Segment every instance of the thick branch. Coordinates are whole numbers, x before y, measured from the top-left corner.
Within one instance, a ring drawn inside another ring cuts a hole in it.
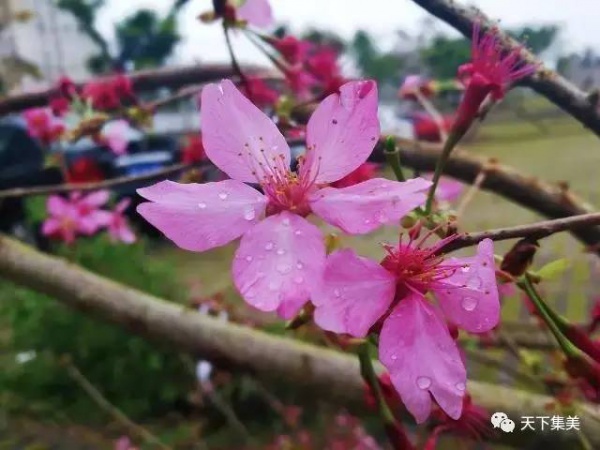
[[[537,240],[547,237],[555,233],[568,230],[573,230],[600,225],[600,213],[591,213],[566,218],[539,222],[507,228],[496,229],[473,233],[468,233],[461,236],[444,247],[439,251],[446,252],[453,251],[476,244],[485,239],[490,239],[494,241],[499,241],[517,238],[523,238],[528,237]]]
[[[594,212],[594,208],[580,199],[575,195],[562,187],[549,185],[536,178],[522,174],[510,167],[496,163],[492,164],[485,160],[471,155],[464,151],[459,151],[449,159],[444,169],[445,174],[467,183],[472,184],[482,171],[486,171],[486,177],[482,183],[481,188],[499,195],[539,214],[552,219],[556,219],[585,214]],[[422,171],[433,171],[441,151],[439,145],[434,144],[416,143],[410,140],[398,139],[402,164],[408,167]],[[570,231],[582,242],[591,247],[597,246],[600,242],[600,226],[588,226],[584,228],[576,228]],[[600,255],[600,248],[595,248],[596,253]],[[382,152],[383,140],[379,144]]]
[[[129,75],[132,81],[134,89],[139,92],[160,88],[170,88],[175,89],[186,86],[224,78],[233,78],[235,74],[229,64],[223,65],[201,65],[186,67],[140,71]],[[19,112],[32,107],[44,106],[55,92],[54,88],[43,91],[23,94],[0,99],[0,115]],[[255,67],[244,67],[245,73],[254,74],[266,74],[268,70]]]
[[[499,31],[498,36],[507,50],[519,49],[522,60],[529,63],[537,64],[539,68],[535,74],[521,83],[531,88],[546,98],[572,116],[600,137],[600,113],[595,102],[591,100],[587,93],[581,90],[555,72],[547,68],[530,52],[519,43],[505,33]],[[454,1],[444,0],[412,0],[427,11],[455,28],[470,40],[474,22],[479,21],[484,29],[492,27],[498,27],[496,23],[490,21],[482,12],[475,8],[461,6]]]
[[[0,276],[32,289],[49,295],[71,307],[126,329],[135,334],[173,346],[178,350],[211,360],[224,366],[248,371],[268,380],[285,380],[296,389],[351,407],[363,408],[364,388],[357,361],[349,356],[223,322],[199,314],[195,311],[151,296],[95,275],[61,259],[40,253],[10,238],[2,237],[0,241]],[[492,411],[503,411],[516,419],[522,415],[547,415],[546,405],[553,400],[548,397],[479,382],[471,381],[468,386],[475,402]],[[596,446],[600,446],[600,429],[592,406],[582,405],[579,413],[583,432]],[[498,434],[496,438],[521,443],[540,438],[542,431],[529,435],[519,432]],[[552,433],[552,439],[562,438],[573,439],[576,435],[569,433]]]

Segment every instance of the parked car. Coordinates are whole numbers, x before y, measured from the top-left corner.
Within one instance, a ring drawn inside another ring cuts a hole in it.
[[[4,190],[19,187],[30,187],[62,183],[62,175],[59,169],[55,168],[45,167],[45,160],[44,149],[36,140],[31,138],[23,124],[16,120],[6,119],[0,122],[0,190]],[[35,229],[27,222],[24,198],[14,198],[0,199],[0,231],[17,237],[32,244],[39,244],[39,238]]]

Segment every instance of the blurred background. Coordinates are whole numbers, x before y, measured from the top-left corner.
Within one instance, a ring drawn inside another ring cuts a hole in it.
[[[157,448],[126,421],[114,419],[122,414],[172,448],[381,449],[381,431],[369,417],[357,417],[317,399],[300,398],[284,382],[268,386],[246,374],[233,373],[145,341],[89,317],[71,311],[51,299],[2,281],[0,294],[0,449]],[[77,82],[112,73],[231,63],[220,25],[199,23],[197,16],[213,7],[209,0],[0,0],[0,90],[4,97],[50,89],[66,75]],[[344,77],[371,77],[379,82],[383,132],[431,142],[440,141],[439,129],[421,105],[398,91],[407,76],[417,75],[434,83],[436,93],[430,100],[448,124],[463,92],[455,77],[459,66],[469,60],[470,42],[408,0],[271,0],[278,36],[292,34],[334,50]],[[91,270],[131,286],[216,316],[284,335],[284,324],[271,315],[257,313],[243,305],[231,283],[230,266],[235,245],[200,254],[185,252],[168,243],[134,213],[136,184],[112,190],[116,199],[135,198],[127,213],[138,235],[136,244],[115,246],[103,235],[78,241],[76,246],[56,245],[38,231],[45,216],[45,197],[3,200],[0,206],[0,228],[46,251],[65,256]],[[467,138],[466,149],[479,156],[489,157],[572,192],[594,205],[600,203],[600,144],[596,137],[552,104],[528,90],[517,88]],[[595,0],[575,0],[566,5],[564,0],[481,0],[469,2],[498,20],[502,28],[524,43],[546,63],[586,92],[600,88],[600,4]],[[159,109],[151,129],[131,135],[127,157],[116,157],[88,140],[62,149],[75,180],[78,164],[92,164],[101,179],[145,173],[179,163],[196,143],[200,125],[195,98],[186,98]],[[545,293],[556,308],[574,321],[586,321],[598,297],[598,264],[571,236],[561,235],[547,240],[538,257],[540,264],[569,256],[570,266],[547,285]],[[20,113],[0,121],[0,189],[58,182],[57,174],[47,170],[44,145],[27,134]],[[533,213],[490,193],[478,192],[469,204],[462,204],[467,188],[454,181],[457,194],[440,200],[461,211],[460,224],[467,231],[521,224],[540,219]],[[518,367],[516,356],[504,350],[489,350],[487,354],[498,363],[470,361],[470,377],[542,392],[497,366]],[[341,239],[365,256],[381,257],[380,242],[397,240],[396,230],[389,227],[365,237]],[[241,64],[272,69],[269,60],[242,36],[233,36],[233,46]],[[531,322],[531,316],[516,292],[505,295],[502,318],[517,327]],[[546,351],[525,349],[533,367],[543,373],[552,356]],[[136,93],[145,100],[166,98],[175,91],[163,86]],[[310,326],[295,335],[323,345],[323,337]],[[437,449],[466,448],[450,439],[441,441]],[[389,174],[375,154],[374,169]],[[218,179],[221,174],[213,168],[204,181]],[[500,244],[497,254],[509,248]]]

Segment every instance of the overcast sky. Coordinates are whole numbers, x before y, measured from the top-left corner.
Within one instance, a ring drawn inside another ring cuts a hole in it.
[[[427,14],[410,0],[270,0],[277,22],[289,24],[294,32],[310,27],[329,28],[349,39],[358,28],[366,29],[376,36],[382,45],[393,45],[395,30],[416,31]],[[501,21],[501,25],[507,27],[529,23],[556,23],[563,26],[563,33],[559,43],[561,51],[581,50],[586,47],[600,48],[600,0],[472,0],[467,3],[478,6],[491,17]],[[176,54],[181,62],[205,61],[216,62],[228,60],[221,28],[216,25],[201,24],[194,18],[200,13],[210,9],[211,0],[191,0],[181,17],[181,24],[184,40]],[[165,11],[174,0],[108,0],[100,20],[100,26],[103,31],[110,33],[112,22],[141,7]],[[241,60],[247,62],[261,62],[261,57],[243,37],[236,40],[236,49]],[[440,22],[436,21],[440,30],[450,30]]]

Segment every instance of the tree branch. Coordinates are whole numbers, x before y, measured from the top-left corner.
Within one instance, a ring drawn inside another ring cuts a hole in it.
[[[357,360],[340,353],[230,324],[199,314],[195,311],[123,286],[82,269],[64,260],[40,253],[8,237],[0,237],[0,275],[21,285],[51,296],[68,306],[121,327],[137,335],[168,344],[181,351],[210,360],[222,366],[247,371],[267,380],[285,380],[296,389],[346,406],[364,410],[364,387]],[[491,411],[502,411],[515,418],[524,415],[547,415],[546,405],[554,400],[549,397],[475,381],[470,381],[469,388],[475,402]],[[600,446],[600,429],[593,406],[581,405],[578,412],[582,430],[594,445]],[[525,442],[540,438],[543,432],[538,430],[535,434],[517,433],[498,433],[496,439],[522,446]],[[551,433],[550,439],[573,439],[576,435]]]
[[[539,59],[518,42],[502,31],[498,31],[497,35],[507,51],[516,49],[520,51],[521,58],[525,62],[538,65],[537,73],[521,82],[546,98],[572,116],[595,134],[600,136],[600,114],[597,104],[591,100],[588,94],[578,88],[560,75],[544,66]],[[444,0],[412,0],[417,4],[430,13],[452,26],[466,37],[471,40],[473,25],[476,21],[480,21],[482,29],[497,28],[497,24],[489,19],[479,10],[473,7],[461,6],[454,1]]]
[[[9,198],[14,198],[65,193],[76,191],[81,192],[86,192],[104,189],[109,189],[135,183],[155,180],[160,181],[169,176],[192,169],[199,167],[195,165],[185,164],[176,164],[166,168],[135,176],[123,176],[97,182],[51,185],[28,188],[17,188],[5,190],[0,190],[0,201]]]
[[[470,246],[476,244],[485,239],[490,239],[494,241],[499,241],[517,238],[523,238],[527,237],[538,240],[556,233],[563,231],[572,230],[600,225],[600,213],[591,213],[566,218],[546,221],[506,228],[496,229],[473,233],[468,233],[459,237],[440,249],[440,252],[446,253]]]
[[[534,177],[522,174],[513,168],[496,163],[491,164],[486,160],[470,155],[464,151],[456,151],[447,162],[443,173],[466,183],[473,184],[482,171],[486,170],[486,176],[482,183],[481,188],[501,196],[519,205],[552,219],[557,219],[591,213],[595,211],[594,207],[585,202],[563,187],[550,185]],[[405,139],[397,139],[397,143],[400,149],[400,156],[403,165],[421,171],[433,171],[441,151],[440,145],[420,143]],[[572,234],[578,238],[581,242],[592,248],[596,254],[600,254],[600,248],[596,248],[600,242],[600,226],[587,226],[582,228],[578,227],[571,230]],[[380,141],[376,151],[383,151],[385,141]]]
[[[236,75],[229,64],[222,65],[215,64],[211,65],[199,65],[186,67],[140,71],[129,74],[134,89],[139,92],[160,88],[170,88],[175,89],[185,86],[226,78],[235,78]],[[0,99],[0,115],[20,112],[29,108],[47,105],[51,97],[56,94],[56,89],[50,89],[43,91],[23,94]],[[243,68],[245,73],[259,75],[268,75],[269,70],[255,66],[248,66]],[[94,81],[102,80],[102,78],[95,78]]]

